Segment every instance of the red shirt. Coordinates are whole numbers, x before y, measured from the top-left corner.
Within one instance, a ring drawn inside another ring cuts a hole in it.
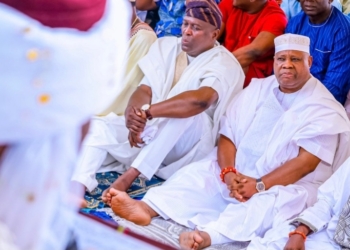
[[[266,31],[278,36],[283,34],[287,24],[287,19],[284,13],[279,6],[274,0],[268,0],[264,8],[258,13],[250,14],[233,6],[233,0],[223,0],[218,4],[223,16],[223,23],[225,23],[224,45],[228,50],[232,52],[253,42],[260,32]],[[273,70],[273,63],[274,47],[268,52],[259,58],[250,65],[245,79],[244,88],[250,83],[251,78],[263,78],[271,75]]]
[[[74,28],[84,31],[88,30],[96,22],[102,18],[105,8],[106,0],[0,0],[0,2],[8,5],[20,11],[47,26],[55,28],[55,27]]]

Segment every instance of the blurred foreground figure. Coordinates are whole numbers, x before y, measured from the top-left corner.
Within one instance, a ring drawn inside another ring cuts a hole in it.
[[[54,0],[49,2],[42,0],[0,0],[0,105],[0,186],[0,222],[5,224],[14,236],[15,244],[21,249],[50,250],[65,249],[70,230],[76,204],[70,200],[68,194],[71,174],[74,169],[79,150],[79,145],[82,139],[82,126],[88,122],[91,115],[108,106],[119,89],[118,82],[123,56],[127,48],[128,25],[130,18],[128,10],[130,6],[123,1],[87,0]]]

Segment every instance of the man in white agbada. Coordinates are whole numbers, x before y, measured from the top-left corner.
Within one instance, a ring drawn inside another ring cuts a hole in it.
[[[313,60],[309,55],[309,37],[287,34],[275,38],[274,76],[263,79],[256,79],[232,101],[222,119],[218,147],[207,157],[201,161],[190,164],[177,172],[161,186],[150,189],[142,201],[131,200],[124,192],[110,189],[112,210],[118,215],[139,224],[147,225],[153,216],[159,216],[198,230],[191,232],[180,234],[180,245],[186,249],[198,249],[211,245],[235,241],[249,241],[258,236],[263,236],[268,229],[285,221],[300,213],[306,206],[315,203],[317,189],[350,154],[347,144],[349,140],[350,125],[343,108],[320,82],[311,75],[309,69]]]
[[[319,188],[318,195],[318,201],[311,207],[302,212],[299,216],[292,220],[274,228],[268,231],[263,238],[257,238],[252,241],[248,247],[248,250],[258,250],[262,249],[271,250],[278,250],[282,249],[289,250],[333,250],[350,249],[350,190],[349,186],[350,180],[350,158]]]
[[[0,3],[0,35],[1,39],[0,54],[0,118],[0,228],[6,228],[9,232],[0,238],[0,249],[4,243],[1,238],[10,234],[14,236],[13,242],[19,249],[32,250],[65,250],[73,226],[76,203],[72,203],[69,194],[70,179],[78,157],[79,147],[82,137],[82,126],[87,123],[91,116],[111,103],[118,88],[118,72],[122,71],[123,55],[127,49],[127,39],[129,28],[127,24],[130,19],[127,1],[77,1],[52,0],[49,7],[42,1],[2,1],[10,4]],[[38,19],[25,14],[27,10],[34,16],[39,15]],[[48,16],[46,7],[52,9]],[[69,7],[74,8],[74,14],[71,13]],[[56,14],[51,16],[53,8]]]
[[[125,114],[125,118],[114,114],[94,119],[90,133],[84,143],[83,156],[75,173],[73,179],[83,184],[91,191],[98,185],[94,175],[98,171],[104,171],[101,165],[106,159],[107,154],[129,169],[113,183],[112,187],[125,192],[140,173],[149,180],[155,174],[160,177],[166,179],[177,170],[193,161],[201,159],[213,149],[215,144],[219,121],[230,99],[243,88],[244,76],[243,70],[230,52],[216,42],[221,23],[221,14],[215,2],[209,1],[190,1],[187,5],[186,14],[182,28],[183,38],[169,37],[159,39],[152,45],[148,53],[138,64],[145,75],[138,88],[130,98]],[[103,195],[103,200],[109,204],[110,196],[107,189]],[[117,171],[123,170],[117,167]]]

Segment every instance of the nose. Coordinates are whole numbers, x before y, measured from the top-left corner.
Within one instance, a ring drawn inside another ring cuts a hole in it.
[[[291,60],[288,58],[284,61],[284,62],[282,66],[282,68],[288,69],[293,68],[293,64]]]
[[[189,25],[188,25],[184,27],[183,28],[183,35],[191,35],[192,30],[191,29]]]

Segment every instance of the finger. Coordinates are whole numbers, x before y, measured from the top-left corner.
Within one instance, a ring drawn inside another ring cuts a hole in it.
[[[143,118],[132,112],[128,115],[127,122],[129,122],[136,121],[140,123],[144,123],[144,125],[147,121],[147,119]]]
[[[127,120],[126,127],[129,128],[134,128],[136,130],[142,130],[144,129],[146,124],[145,123],[141,123],[137,121],[129,120],[128,122]]]
[[[141,117],[142,115],[141,111],[140,110],[135,108],[134,106],[133,108],[134,112],[137,116]]]
[[[136,134],[143,132],[143,129],[142,131],[137,129],[137,127],[135,130],[135,127],[127,127],[131,133]]]
[[[130,131],[128,137],[130,147],[132,148],[133,146],[131,135]]]
[[[238,200],[239,201],[241,201],[243,197],[235,190],[231,192],[232,196],[230,196]]]
[[[133,139],[134,142],[142,144],[144,143],[140,136],[140,133],[136,134],[134,134],[132,135]]]
[[[136,147],[137,145],[134,141],[134,139],[132,135],[132,133],[130,133],[130,139],[131,147]]]
[[[142,119],[143,120],[147,121],[148,120],[144,117],[142,117],[142,113],[143,114],[141,110],[136,108],[134,108],[134,112],[137,116],[138,117]]]
[[[198,249],[199,244],[196,242],[194,242],[191,249],[196,250]]]

